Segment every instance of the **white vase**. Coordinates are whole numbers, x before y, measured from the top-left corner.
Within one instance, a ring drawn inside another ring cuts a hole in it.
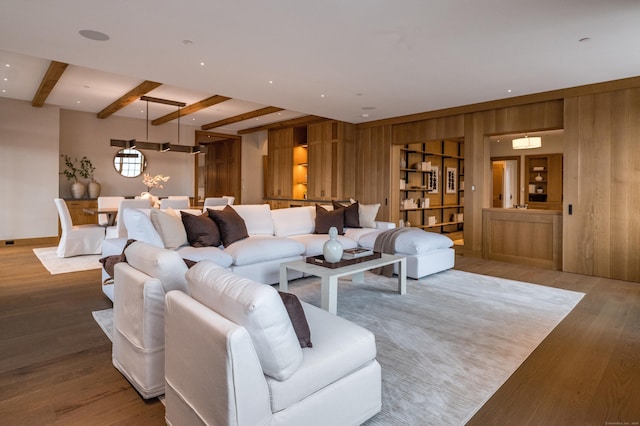
[[[88,192],[89,198],[93,199],[97,199],[99,197],[101,190],[101,184],[95,181],[91,181],[88,185]]]
[[[543,178],[539,172],[536,177],[535,175],[535,177],[534,180],[539,182],[543,180]]]
[[[323,248],[323,253],[325,261],[333,263],[340,261],[342,257],[343,251],[343,247],[341,243],[337,240],[337,228],[332,226],[329,230],[329,240],[324,243]]]
[[[80,199],[84,197],[86,190],[86,186],[84,183],[80,182],[75,182],[71,184],[70,188],[71,194],[74,199]]]

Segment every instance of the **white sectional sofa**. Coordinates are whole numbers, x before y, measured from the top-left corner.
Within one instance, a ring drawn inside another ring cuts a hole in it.
[[[195,261],[208,260],[241,276],[266,284],[279,283],[279,267],[280,263],[322,254],[322,246],[328,238],[328,234],[316,234],[316,207],[310,206],[271,210],[267,204],[216,207],[215,209],[233,209],[244,221],[248,237],[226,246],[191,247],[184,236],[185,230],[179,216],[181,211],[161,211],[149,209],[127,209],[122,212],[122,219],[127,230],[128,238],[143,241],[156,246],[174,249],[185,259]],[[415,279],[453,267],[455,255],[452,241],[444,235],[420,231],[398,235],[395,246],[395,254],[407,257],[407,276]],[[345,248],[365,247],[373,249],[377,236],[385,230],[394,228],[395,224],[387,222],[374,222],[376,210],[372,210],[370,206],[360,206],[362,228],[345,228],[344,234],[337,237]],[[105,239],[103,246],[103,256],[121,255],[127,238]],[[113,285],[103,268],[103,292],[113,301]],[[186,213],[197,215],[203,213],[198,210],[182,210]],[[288,278],[293,279],[301,277],[294,270]]]

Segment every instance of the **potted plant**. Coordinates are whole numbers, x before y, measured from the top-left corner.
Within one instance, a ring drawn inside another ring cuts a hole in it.
[[[78,179],[85,176],[82,175],[87,173],[82,170],[81,166],[76,157],[72,160],[70,156],[65,154],[66,155],[61,155],[64,161],[66,167],[63,171],[63,174],[66,176],[67,180],[72,181],[70,188],[72,197],[76,199],[79,199],[83,197],[86,191],[86,185]]]

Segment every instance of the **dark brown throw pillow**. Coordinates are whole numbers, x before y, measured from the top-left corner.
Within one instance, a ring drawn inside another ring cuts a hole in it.
[[[219,246],[221,243],[220,232],[215,222],[211,220],[209,216],[206,212],[201,215],[195,215],[182,211],[181,212],[181,216],[185,229],[187,235],[187,239],[190,245],[194,247],[198,247]]]
[[[343,235],[344,233],[344,218],[343,209],[329,211],[318,204],[316,204],[315,234],[328,234],[330,227],[337,227],[338,234]]]
[[[121,254],[119,255],[113,255],[104,257],[99,260],[106,272],[110,278],[104,281],[111,280],[114,276],[114,268],[117,263],[123,262],[127,262],[127,260],[124,252],[127,247],[132,243],[136,241],[135,239],[129,239],[126,243]]]
[[[313,347],[311,340],[309,326],[301,304],[297,296],[291,293],[279,292],[279,294],[284,304],[293,326],[295,332],[300,344],[301,348],[309,347],[309,348]]]
[[[225,247],[235,242],[249,237],[245,223],[242,218],[231,206],[227,205],[221,210],[207,209],[211,218],[216,223],[219,228],[222,242]]]
[[[357,201],[347,206],[335,201],[332,201],[333,206],[334,210],[338,210],[342,209],[344,216],[344,227],[353,228],[361,228],[359,221],[359,205]]]

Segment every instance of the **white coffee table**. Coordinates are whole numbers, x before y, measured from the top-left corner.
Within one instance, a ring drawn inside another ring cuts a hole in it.
[[[309,263],[303,260],[282,263],[280,267],[280,278],[279,289],[284,292],[288,291],[288,283],[287,272],[289,269],[299,271],[311,275],[317,276],[321,278],[321,308],[326,310],[334,314],[337,312],[337,287],[339,278],[351,275],[354,283],[364,283],[364,272],[369,270],[388,265],[398,263],[398,293],[402,295],[406,293],[406,258],[404,257],[387,254],[382,254],[380,258],[333,269],[331,268]]]

